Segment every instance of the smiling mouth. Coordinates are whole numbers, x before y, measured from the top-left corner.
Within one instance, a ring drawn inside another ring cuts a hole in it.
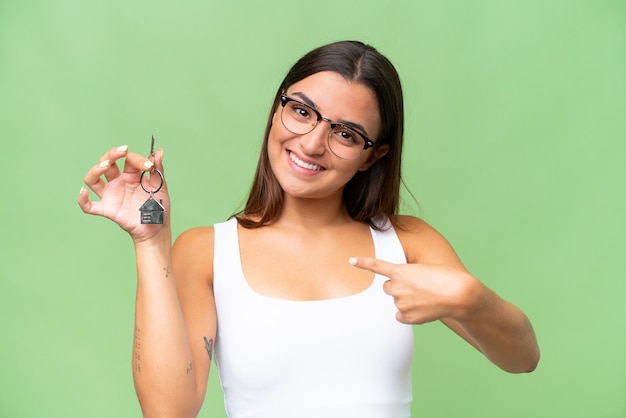
[[[315,164],[305,162],[298,158],[293,152],[289,151],[289,158],[299,167],[306,169],[316,171],[320,171],[324,168],[320,166]]]

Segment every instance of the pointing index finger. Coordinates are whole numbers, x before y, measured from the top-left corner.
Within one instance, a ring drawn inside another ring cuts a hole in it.
[[[374,258],[366,257],[353,257],[349,259],[349,263],[356,267],[376,273],[387,277],[391,277],[393,269],[395,264],[382,260]]]

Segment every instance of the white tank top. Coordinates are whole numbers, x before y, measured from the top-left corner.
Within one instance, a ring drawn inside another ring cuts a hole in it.
[[[414,339],[412,326],[402,324],[395,319],[396,309],[392,298],[384,293],[382,287],[386,277],[376,275],[368,289],[354,295],[335,299],[311,301],[293,301],[271,298],[258,294],[247,283],[241,267],[236,219],[215,225],[214,290],[217,313],[216,361],[225,399],[225,407],[229,418],[400,418],[409,417],[412,399],[411,372]],[[377,258],[396,263],[406,263],[405,254],[394,230],[391,226],[386,232],[371,229]]]

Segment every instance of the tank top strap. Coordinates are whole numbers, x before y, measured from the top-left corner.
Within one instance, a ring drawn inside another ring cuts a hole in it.
[[[240,258],[237,227],[238,223],[236,218],[232,218],[224,222],[218,223],[214,225],[214,259],[213,264],[214,276],[214,290],[220,289],[224,286],[231,286],[236,285],[239,275],[233,275],[233,270],[240,270]]]
[[[384,260],[392,263],[401,264],[406,264],[406,258],[404,250],[393,226],[387,215],[380,215],[373,219],[374,224],[380,229],[371,228],[375,249],[376,258]]]

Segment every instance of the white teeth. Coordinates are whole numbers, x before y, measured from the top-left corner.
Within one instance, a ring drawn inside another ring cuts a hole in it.
[[[300,167],[311,170],[318,171],[322,170],[321,166],[305,162],[299,159],[294,153],[290,152],[289,155],[290,159],[297,165]]]

